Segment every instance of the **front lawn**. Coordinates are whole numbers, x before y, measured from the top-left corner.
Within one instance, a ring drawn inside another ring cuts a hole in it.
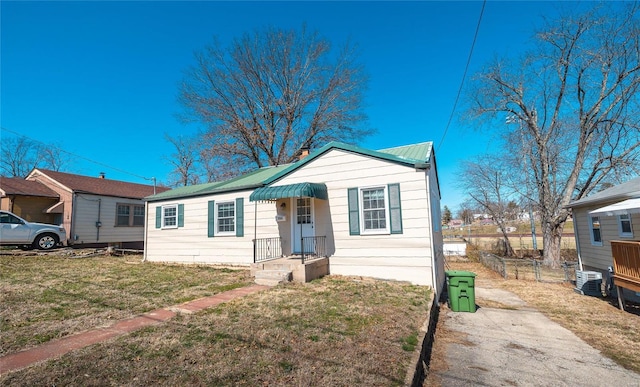
[[[194,314],[179,315],[164,324],[148,327],[124,336],[70,353],[64,356],[5,375],[0,380],[1,385],[248,385],[380,386],[403,385],[415,351],[422,326],[427,317],[431,300],[430,289],[405,283],[336,276],[328,276],[307,284],[286,284],[240,298]],[[146,264],[138,265],[144,272],[174,269],[210,271],[222,277],[236,275],[239,281],[246,279],[234,272],[228,273],[209,268],[190,268]],[[116,281],[102,286],[106,291],[123,281],[141,292],[155,287],[121,277],[121,281]],[[164,300],[164,306],[184,300],[178,297],[174,300]],[[168,281],[176,292],[185,286]],[[94,266],[100,266],[104,258],[94,259]]]
[[[211,295],[251,283],[247,270],[231,270],[211,267],[168,265],[141,263],[141,256],[114,257],[102,256],[87,258],[71,258],[53,255],[32,256],[2,255],[0,259],[0,293],[2,297],[0,313],[0,356],[88,329],[111,324],[117,320],[133,316],[148,311]]]

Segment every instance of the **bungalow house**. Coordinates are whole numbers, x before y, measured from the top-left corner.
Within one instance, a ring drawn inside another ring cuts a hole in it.
[[[599,271],[603,274],[603,278],[607,278],[608,268],[614,265],[614,250],[621,246],[635,246],[632,250],[636,252],[626,256],[631,260],[635,259],[635,276],[640,278],[638,264],[640,260],[640,177],[633,179],[584,198],[571,202],[567,207],[571,207],[579,262],[581,270]],[[625,292],[630,296],[634,295],[629,288]],[[633,292],[640,292],[639,288]],[[634,264],[630,261],[626,262]]]
[[[36,168],[25,179],[24,186],[30,188],[30,196],[23,196],[19,202],[16,193],[6,195],[13,198],[13,209],[20,208],[16,214],[28,220],[41,218],[45,214],[53,214],[53,224],[63,224],[68,238],[67,245],[84,246],[95,246],[116,245],[123,248],[142,248],[144,237],[145,204],[143,198],[152,194],[169,190],[165,188],[94,177],[90,177]],[[33,194],[39,190],[43,192],[39,197]],[[14,185],[14,179],[7,179]]]
[[[440,223],[440,197],[434,151],[430,142],[374,151],[338,142],[332,142],[292,164],[262,168],[231,180],[178,188],[147,197],[147,228],[145,238],[145,260],[151,261],[254,266],[255,271],[263,269],[263,262],[284,257],[304,263],[324,262],[310,278],[309,269],[297,280],[306,281],[327,273],[409,281],[416,284],[432,286],[438,293],[444,283],[444,263],[442,235]]]
[[[62,209],[57,205],[60,201],[60,195],[46,186],[35,181],[31,181],[20,178],[15,178],[0,177],[0,209],[11,212],[30,222],[36,222],[54,224],[62,224]]]

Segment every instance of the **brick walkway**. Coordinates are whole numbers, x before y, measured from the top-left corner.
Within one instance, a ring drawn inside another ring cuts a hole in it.
[[[49,342],[34,348],[0,357],[0,375],[27,367],[35,363],[64,355],[69,352],[138,330],[146,326],[157,325],[169,320],[179,313],[187,314],[199,311],[241,297],[270,288],[268,286],[258,285],[251,285],[177,305],[152,311],[135,317],[119,321],[108,327],[94,329]]]

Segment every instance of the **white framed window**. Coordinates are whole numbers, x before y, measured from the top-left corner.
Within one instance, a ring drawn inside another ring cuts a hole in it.
[[[235,202],[231,201],[232,202],[216,202],[216,235],[235,235]]]
[[[360,188],[361,220],[362,234],[389,233],[388,222],[388,207],[386,201],[387,194],[385,185],[381,187],[374,187]]]
[[[621,214],[623,215],[618,215],[618,222],[619,236],[622,237],[633,237],[633,231],[632,227],[631,216],[628,214]]]
[[[162,220],[161,224],[163,229],[172,228],[178,228],[178,207],[175,203],[171,205],[166,205],[162,206]]]
[[[597,246],[602,246],[602,234],[600,221],[600,217],[596,216],[590,216],[589,218],[590,234],[591,244]]]
[[[353,236],[357,235],[380,234],[403,234],[400,183],[392,183],[384,186],[362,187],[347,188],[347,199],[349,226],[349,235]]]

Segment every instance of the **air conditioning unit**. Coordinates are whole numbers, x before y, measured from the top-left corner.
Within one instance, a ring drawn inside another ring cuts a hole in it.
[[[594,271],[586,271],[576,270],[576,291],[584,295],[597,296],[599,297],[602,296],[602,292],[601,288],[602,282],[602,273]]]

